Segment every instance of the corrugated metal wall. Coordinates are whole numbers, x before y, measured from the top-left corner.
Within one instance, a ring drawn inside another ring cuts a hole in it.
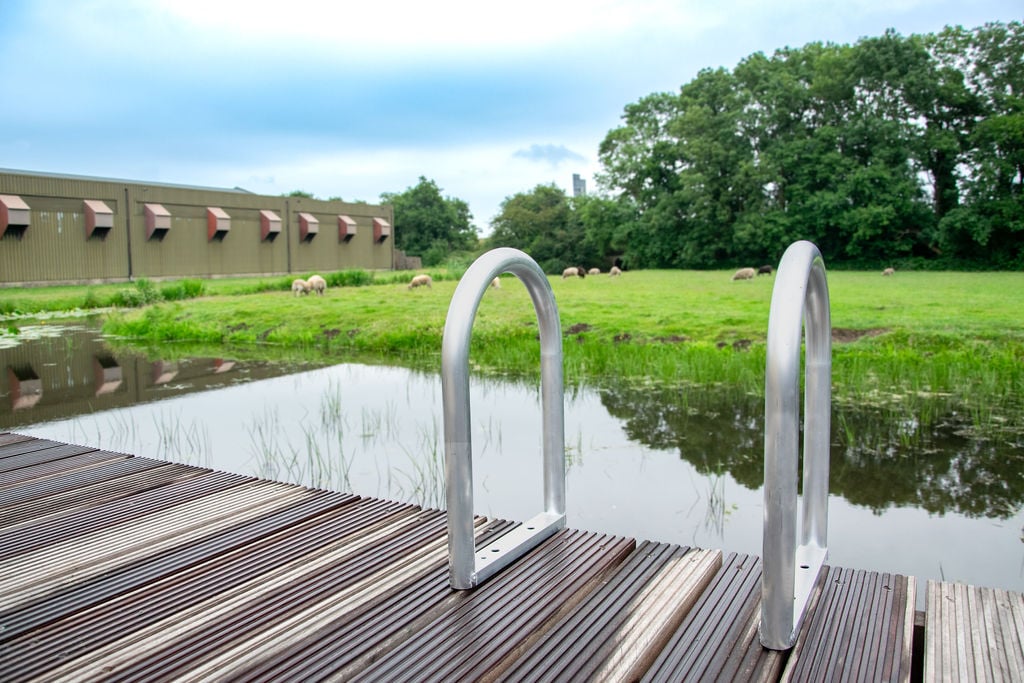
[[[242,192],[17,173],[0,173],[0,194],[18,195],[31,207],[31,224],[21,237],[6,235],[0,241],[0,285],[117,281],[139,278],[207,277],[323,273],[345,269],[390,270],[393,266],[393,236],[379,243],[373,240],[372,218],[383,218],[393,224],[392,207],[298,198],[266,196]],[[113,211],[113,226],[104,238],[86,238],[84,200],[101,200]],[[161,204],[170,214],[170,227],[160,239],[147,239],[145,204]],[[209,240],[207,208],[220,208],[230,216],[230,229],[222,240]],[[262,240],[260,210],[271,210],[281,218],[281,234],[274,240]],[[319,231],[311,241],[299,241],[299,212],[312,213],[319,222]],[[347,216],[356,223],[356,234],[347,240],[338,236],[338,214]]]
[[[30,226],[20,238],[5,235],[0,241],[0,283],[123,280],[129,277],[128,254],[124,192],[111,185],[80,180],[21,175],[0,174],[0,193],[20,196],[31,208]],[[103,237],[86,238],[84,200],[101,200],[113,211],[113,228]]]
[[[293,228],[288,236],[292,257],[293,272],[299,274],[357,268],[377,270],[392,270],[394,242],[392,237],[378,243],[374,243],[372,219],[378,217],[393,223],[391,207],[339,202],[324,202],[302,198],[288,198],[288,221]],[[310,241],[301,242],[299,232],[299,214],[303,212],[311,214],[319,221],[319,233]],[[338,215],[346,215],[356,222],[356,235],[346,242],[339,238]]]

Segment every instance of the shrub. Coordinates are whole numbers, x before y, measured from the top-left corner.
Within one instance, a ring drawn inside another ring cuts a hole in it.
[[[171,301],[195,298],[202,295],[205,289],[204,283],[200,280],[196,279],[187,279],[165,285],[160,290],[160,295],[163,300]]]
[[[141,278],[135,282],[134,288],[124,289],[115,294],[112,299],[112,303],[117,306],[128,307],[138,307],[157,302],[161,300],[161,294],[152,282],[145,278]]]
[[[367,286],[374,283],[374,277],[372,273],[361,269],[351,269],[330,273],[325,278],[329,287],[346,287]]]

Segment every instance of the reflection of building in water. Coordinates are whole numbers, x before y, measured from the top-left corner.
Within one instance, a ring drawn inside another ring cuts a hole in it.
[[[85,329],[50,328],[52,335],[26,341],[14,347],[0,349],[0,366],[7,369],[0,374],[0,431],[21,425],[34,424],[143,403],[246,381],[279,376],[295,372],[297,368],[294,364],[258,362],[237,363],[231,360],[208,358],[152,361],[130,353],[115,353],[108,349],[96,332]]]
[[[213,372],[218,374],[230,371],[235,366],[235,362],[228,360],[218,358],[213,360]]]
[[[153,385],[166,384],[176,377],[179,371],[177,363],[166,361],[153,361],[151,371]]]
[[[11,399],[11,410],[18,410],[30,408],[36,405],[42,397],[42,382],[30,363],[21,363],[14,366],[8,366],[7,374]]]
[[[94,356],[94,385],[96,389],[95,395],[98,396],[116,391],[123,381],[123,374],[120,366],[110,353]]]

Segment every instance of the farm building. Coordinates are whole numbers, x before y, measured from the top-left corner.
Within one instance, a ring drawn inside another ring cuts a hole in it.
[[[0,170],[0,286],[116,282],[144,278],[264,276],[349,269],[392,270],[394,262],[393,216],[391,207],[294,197],[259,195],[240,189],[220,189],[17,171]]]

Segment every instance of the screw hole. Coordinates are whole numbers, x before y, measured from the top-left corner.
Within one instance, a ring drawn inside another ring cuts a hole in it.
[[[804,570],[805,570],[809,569],[809,565],[803,564],[799,567]]]

